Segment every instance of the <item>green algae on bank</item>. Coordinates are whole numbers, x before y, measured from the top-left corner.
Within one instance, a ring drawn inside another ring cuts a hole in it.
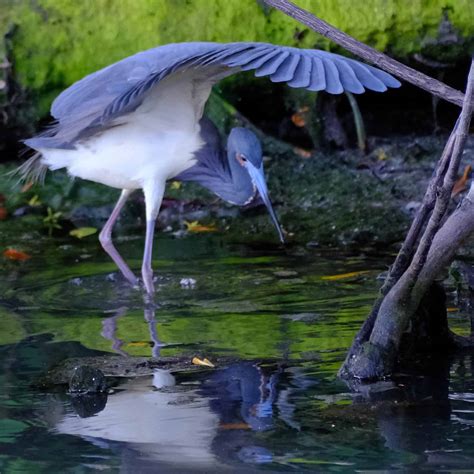
[[[12,59],[15,65],[15,79],[25,88],[31,91],[38,100],[40,117],[45,114],[53,97],[64,88],[85,75],[133,53],[162,44],[184,41],[262,41],[301,47],[335,49],[333,44],[278,11],[266,7],[262,2],[254,0],[230,1],[182,0],[123,0],[119,2],[95,1],[75,2],[71,0],[21,0],[0,5],[0,18],[4,18],[4,25],[16,25],[12,38]],[[471,0],[436,0],[429,2],[418,0],[371,0],[363,2],[323,0],[298,0],[297,4],[360,40],[382,51],[389,51],[396,56],[402,57],[422,52],[425,46],[433,52],[442,22],[448,22],[459,37],[457,52],[460,57],[467,56],[474,33],[474,11]]]

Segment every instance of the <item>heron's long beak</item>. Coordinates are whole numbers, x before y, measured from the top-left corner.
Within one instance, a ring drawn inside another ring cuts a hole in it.
[[[253,182],[256,186],[261,197],[268,210],[272,220],[276,228],[279,235],[280,240],[283,244],[285,242],[282,230],[277,217],[273,209],[272,204],[269,197],[263,168],[263,164],[257,169],[249,160],[246,167],[249,173]]]

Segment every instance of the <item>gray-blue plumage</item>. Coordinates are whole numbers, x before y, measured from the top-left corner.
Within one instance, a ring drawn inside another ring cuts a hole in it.
[[[265,177],[261,144],[256,135],[250,130],[240,127],[233,128],[228,136],[226,148],[222,146],[218,130],[209,119],[203,118],[200,122],[200,132],[201,138],[205,145],[195,153],[196,164],[174,178],[183,181],[195,181],[228,202],[242,206],[250,203],[259,194],[268,211],[282,242],[284,242],[284,236],[270,200]]]
[[[222,142],[219,132],[211,120],[204,118],[200,121],[201,130],[200,134],[205,145],[195,154],[196,164],[178,175],[175,179],[179,181],[190,181],[198,183],[228,202],[238,205],[244,205],[250,202],[255,195],[257,190],[253,184],[249,174],[233,157],[238,153],[242,154],[258,168],[262,165],[262,151],[260,142],[253,132],[243,128],[234,128],[229,135],[226,146]]]

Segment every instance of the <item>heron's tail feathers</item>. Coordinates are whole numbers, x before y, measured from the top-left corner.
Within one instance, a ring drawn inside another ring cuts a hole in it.
[[[45,177],[46,172],[48,168],[41,160],[41,153],[37,152],[32,156],[20,166],[8,174],[11,176],[18,176],[20,182],[37,182],[43,184]]]

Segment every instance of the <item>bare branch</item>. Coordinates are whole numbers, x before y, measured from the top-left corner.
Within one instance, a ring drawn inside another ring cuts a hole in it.
[[[463,108],[439,162],[424,199],[423,208],[413,223],[404,245],[407,253],[397,256],[397,267],[392,278],[388,278],[384,286],[389,290],[375,301],[372,311],[357,335],[338,375],[344,378],[377,378],[389,374],[394,367],[403,332],[429,287],[442,270],[451,262],[457,249],[465,239],[474,233],[474,186],[472,186],[467,197],[440,229],[440,224],[446,212],[469,129],[474,93],[474,58],[470,69]],[[419,236],[434,204],[434,210],[427,225],[417,250],[407,270],[399,278],[398,275],[408,264]],[[462,345],[467,341],[460,341],[453,335],[453,339],[458,345]]]
[[[423,284],[423,288],[431,283],[433,276],[438,275],[449,265],[455,256],[456,251],[463,242],[473,234],[474,230],[474,197],[472,191],[463,200],[460,205],[446,221],[436,235],[428,254],[426,262],[419,276],[417,286],[414,291],[419,293],[422,289],[419,287]]]
[[[435,205],[436,195],[437,189],[441,186],[447,171],[447,164],[451,158],[454,144],[454,134],[458,125],[458,121],[454,129],[447,142],[441,157],[436,166],[434,175],[431,179],[423,199],[422,204],[417,213],[412,223],[405,239],[393,265],[381,289],[382,296],[387,294],[396,282],[406,270],[411,262],[418,241],[421,233]]]
[[[448,206],[453,186],[468,134],[472,112],[472,100],[474,96],[474,58],[470,69],[463,108],[456,127],[453,131],[454,137],[454,144],[447,171],[442,187],[437,189],[437,197],[435,207],[409,268],[387,294],[382,303],[370,337],[371,344],[380,348],[397,348],[400,342],[402,334],[410,318],[417,307],[423,295],[419,288],[425,288],[425,284],[420,287],[418,278],[422,270],[436,234],[439,229],[441,221],[445,214]],[[456,247],[456,242],[452,242],[453,249],[449,252],[454,254]],[[433,273],[428,279],[431,283],[437,275]]]
[[[435,207],[432,214],[409,269],[409,271],[413,273],[412,277],[415,281],[424,264],[435,235],[447,210],[451,197],[452,190],[456,179],[459,167],[469,130],[472,112],[472,100],[474,97],[474,58],[470,68],[463,107],[457,125],[453,130],[454,142],[452,153],[442,187],[437,189],[437,197]]]
[[[362,43],[303,9],[286,0],[264,0],[266,4],[276,8],[325,37],[330,39],[347,50],[382,69],[430,93],[447,101],[462,107],[464,96],[462,92],[448,86],[442,82],[428,76],[393,59],[369,46]]]

